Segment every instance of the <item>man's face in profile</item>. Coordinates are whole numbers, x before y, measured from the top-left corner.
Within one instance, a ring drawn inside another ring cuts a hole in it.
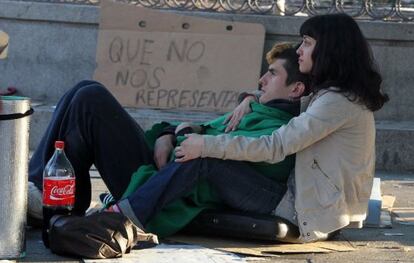
[[[273,63],[269,65],[268,71],[260,78],[259,82],[261,86],[262,95],[260,97],[259,102],[263,104],[275,99],[290,99],[291,87],[293,84],[286,86],[286,80],[288,76],[286,71],[284,67],[285,59],[276,59]]]

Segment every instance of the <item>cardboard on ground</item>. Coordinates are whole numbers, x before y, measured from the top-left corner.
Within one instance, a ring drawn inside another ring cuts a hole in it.
[[[4,59],[7,58],[8,47],[9,41],[9,36],[4,32],[0,30],[0,59]]]
[[[395,207],[397,208],[392,208],[392,212],[394,216],[394,221],[400,224],[410,225],[414,225],[414,208],[412,207]]]
[[[101,3],[100,23],[97,50],[97,67],[94,78],[104,84],[124,106],[144,108],[158,108],[224,112],[232,110],[237,104],[238,94],[257,88],[262,58],[265,32],[261,24],[230,22],[174,14],[106,0]]]
[[[331,241],[302,244],[291,244],[264,242],[235,239],[189,235],[180,235],[179,234],[167,238],[171,241],[189,244],[198,245],[209,248],[235,253],[252,256],[275,256],[275,254],[308,253],[320,253],[343,252],[354,251],[355,249],[346,241]]]

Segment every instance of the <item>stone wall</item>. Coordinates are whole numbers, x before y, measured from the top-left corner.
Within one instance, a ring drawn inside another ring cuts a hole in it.
[[[16,86],[22,94],[47,104],[53,104],[65,91],[79,80],[92,78],[95,65],[95,58],[99,12],[99,8],[95,6],[12,1],[2,0],[0,4],[0,29],[8,33],[10,38],[8,59],[0,61],[0,88]],[[414,76],[414,23],[403,23],[372,21],[357,21],[371,45],[384,79],[384,89],[390,96],[391,100],[383,109],[376,113],[377,128],[384,132],[379,132],[377,142],[377,166],[382,169],[401,170],[414,170],[414,161],[412,163],[414,139],[411,134],[414,130],[414,94],[413,90]],[[275,41],[299,41],[298,33],[300,25],[307,18],[301,17],[290,17],[255,15],[227,14],[185,11],[185,14],[225,20],[261,23],[266,27],[266,37],[265,50],[268,50]],[[262,69],[267,69],[264,63]]]

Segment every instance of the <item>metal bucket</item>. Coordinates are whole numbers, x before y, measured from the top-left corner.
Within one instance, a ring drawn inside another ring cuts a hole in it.
[[[25,234],[27,203],[28,162],[28,155],[29,151],[28,147],[29,133],[29,116],[33,111],[30,107],[30,103],[29,98],[13,96],[4,96],[0,98],[0,259],[11,259],[20,258],[25,256]]]

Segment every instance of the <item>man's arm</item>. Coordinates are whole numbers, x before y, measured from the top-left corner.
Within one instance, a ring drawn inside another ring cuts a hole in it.
[[[186,134],[192,133],[196,133],[198,134],[202,133],[202,126],[200,125],[193,124],[189,122],[183,122],[177,126],[175,130],[175,135],[178,136],[182,136]]]
[[[157,138],[155,142],[154,149],[154,155],[153,157],[158,170],[165,166],[167,163],[169,159],[171,153],[175,146],[175,140],[176,142],[175,135],[173,134],[164,134]]]
[[[170,155],[177,143],[176,136],[181,136],[185,134],[192,133],[201,133],[202,129],[201,125],[195,125],[188,122],[184,122],[176,126],[172,125],[166,126],[160,134],[159,134],[154,146],[154,160],[156,165],[159,170],[166,165],[169,161]]]

